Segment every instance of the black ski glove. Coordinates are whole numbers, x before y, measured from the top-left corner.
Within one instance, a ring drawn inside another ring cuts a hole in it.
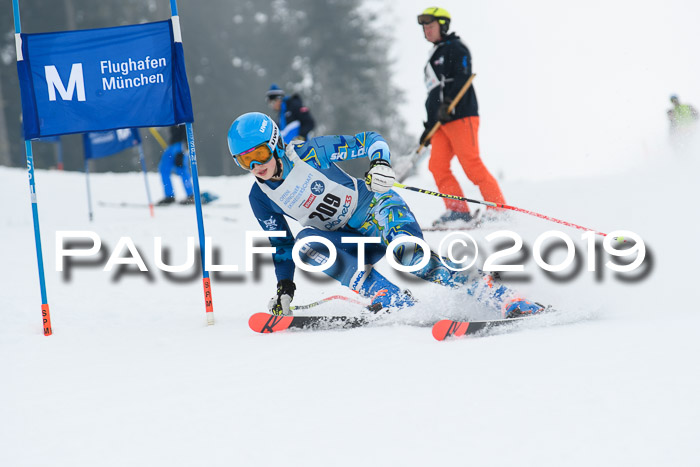
[[[454,120],[454,110],[448,113],[448,109],[452,101],[452,98],[445,98],[445,101],[441,103],[438,109],[437,115],[438,121],[444,124]]]
[[[296,287],[293,281],[289,279],[283,279],[278,282],[276,296],[271,299],[268,304],[268,308],[271,314],[278,315],[292,315],[290,304],[293,298]]]

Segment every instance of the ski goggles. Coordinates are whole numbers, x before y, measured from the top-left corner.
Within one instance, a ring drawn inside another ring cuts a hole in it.
[[[429,24],[437,20],[435,16],[427,14],[422,14],[418,16],[418,24],[420,25],[424,25]]]
[[[254,165],[257,164],[261,165],[267,163],[273,158],[273,154],[266,143],[265,143],[233,157],[234,159],[240,167],[246,170],[252,170]]]

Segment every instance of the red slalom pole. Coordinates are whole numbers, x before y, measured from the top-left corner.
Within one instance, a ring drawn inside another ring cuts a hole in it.
[[[496,208],[510,210],[523,213],[581,230],[594,232],[596,235],[607,236],[607,234],[580,225],[565,221],[542,214],[513,206],[485,201],[472,199],[458,196],[445,194],[419,188],[408,186],[398,183],[394,183],[393,187],[401,188],[417,192],[434,196],[468,202]]]
[[[593,232],[598,235],[607,236],[606,233],[601,232],[576,224],[558,219],[538,213],[520,208],[503,204],[497,204],[493,203],[497,208],[507,209],[527,214],[547,220],[553,222],[557,223],[585,231],[589,231]]]

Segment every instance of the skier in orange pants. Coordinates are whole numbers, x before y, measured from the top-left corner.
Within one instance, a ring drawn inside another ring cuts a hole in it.
[[[455,33],[447,33],[451,19],[449,13],[441,8],[429,7],[418,18],[418,23],[422,26],[426,39],[436,45],[425,68],[425,83],[428,90],[426,105],[428,121],[424,123],[425,129],[420,141],[426,145],[431,141],[424,140],[436,122],[441,122],[441,126],[432,137],[432,147],[429,168],[434,177],[438,190],[443,193],[463,197],[463,192],[450,168],[451,159],[456,155],[469,180],[479,187],[484,200],[505,205],[505,200],[498,184],[483,163],[479,155],[478,134],[479,118],[476,94],[472,85],[451,112],[447,112],[449,105],[472,74],[471,57],[469,50]],[[467,203],[444,198],[447,210],[433,225],[440,225],[454,221],[469,222],[473,220]]]

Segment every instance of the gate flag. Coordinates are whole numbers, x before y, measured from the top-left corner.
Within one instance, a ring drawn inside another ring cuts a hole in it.
[[[83,139],[85,159],[94,159],[106,157],[137,145],[141,143],[139,132],[135,129],[121,129],[112,131],[84,133]]]
[[[44,336],[52,335],[44,269],[33,154],[31,140],[65,134],[94,132],[133,128],[185,124],[193,183],[207,324],[214,325],[212,292],[205,256],[206,249],[194,137],[192,104],[186,74],[177,0],[170,0],[171,18],[167,21],[110,28],[50,33],[22,34],[18,0],[12,0],[18,76],[22,100],[23,128],[41,298]],[[145,162],[141,143],[138,145],[146,183]],[[90,161],[86,158],[85,164],[87,176]]]
[[[144,175],[144,179],[149,209],[152,217],[154,217],[153,205],[151,198],[147,175],[145,158],[138,129],[132,128],[123,129],[100,132],[89,132],[83,134],[83,142],[85,159],[84,164],[87,191],[89,220],[93,221],[93,208],[89,176],[90,168],[89,163],[90,159],[95,159],[107,157],[120,152],[131,147],[138,146],[141,166]]]
[[[52,33],[20,34],[21,46],[17,63],[22,99],[24,139],[34,139],[47,136],[138,127],[167,126],[193,122],[192,104],[186,76],[182,43],[174,41],[173,24],[172,19],[166,21],[101,29],[70,31]]]

